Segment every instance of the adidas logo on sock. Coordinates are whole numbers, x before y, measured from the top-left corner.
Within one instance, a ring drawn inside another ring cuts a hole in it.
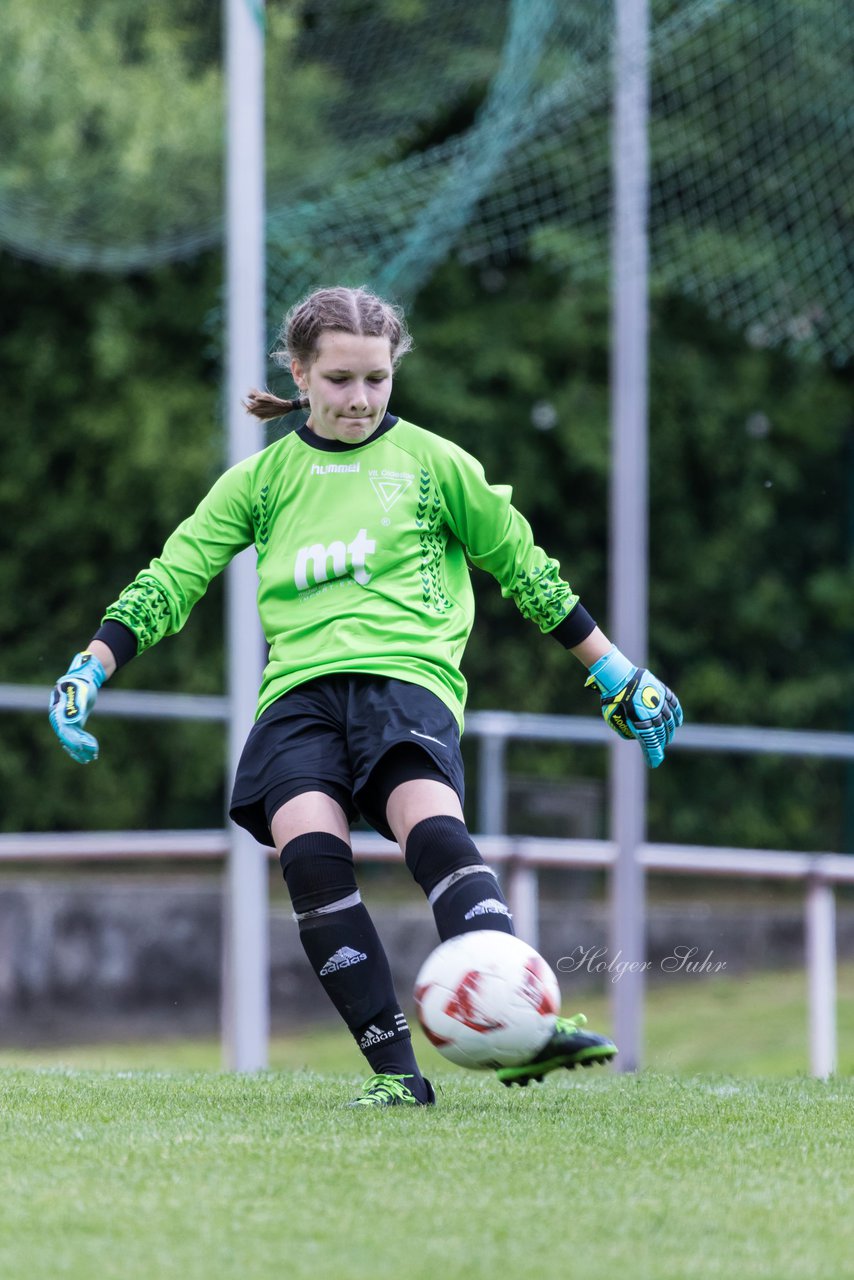
[[[336,951],[325,963],[320,971],[320,977],[356,964],[367,959],[366,954],[345,946]]]
[[[511,914],[506,904],[494,898],[490,898],[482,900],[478,903],[465,914],[464,919],[470,920],[477,916],[488,914],[502,914],[510,917]]]
[[[393,1030],[388,1031],[384,1031],[372,1023],[359,1041],[359,1047],[363,1050],[382,1042],[393,1038],[395,1034]]]
[[[402,1012],[396,1012],[394,1016],[394,1028],[390,1030],[384,1030],[375,1024],[370,1024],[368,1028],[363,1034],[358,1043],[360,1048],[364,1050],[382,1042],[398,1037],[408,1036],[411,1032],[405,1017]]]

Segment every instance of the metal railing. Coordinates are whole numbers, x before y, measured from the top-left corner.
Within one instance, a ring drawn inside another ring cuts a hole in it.
[[[830,853],[808,854],[787,851],[705,848],[648,843],[637,852],[646,872],[799,881],[805,884],[805,961],[808,979],[808,1031],[810,1072],[823,1079],[834,1072],[836,1060],[836,971],[835,884],[854,884],[854,859]],[[53,860],[87,862],[145,859],[225,859],[229,846],[228,832],[216,829],[203,831],[103,832],[55,834],[0,834],[0,862],[40,863]],[[504,870],[508,899],[518,933],[536,947],[539,933],[539,897],[537,871],[542,868],[579,869],[609,869],[616,853],[609,841],[483,835],[474,837],[486,860]],[[401,862],[403,857],[397,846],[373,834],[355,832],[353,837],[354,853],[361,862]]]
[[[613,737],[600,719],[483,711],[468,713],[466,736],[479,738],[477,843],[486,860],[505,870],[508,897],[519,934],[536,946],[539,933],[539,890],[537,873],[540,868],[610,869],[617,853],[611,841],[509,836],[506,832],[507,745],[515,740],[606,745]],[[836,1065],[836,964],[835,885],[854,884],[854,858],[839,854],[643,843],[636,852],[645,873],[800,881],[805,885],[805,961],[808,979],[808,1027],[810,1070],[814,1076],[827,1077]],[[225,859],[229,849],[229,832],[215,830],[183,831],[0,834],[0,862],[86,861],[90,862],[141,859]],[[854,761],[854,735],[732,726],[684,726],[671,749],[682,750],[811,756]],[[213,696],[106,691],[99,697],[98,714],[147,718],[228,720],[228,700]],[[45,712],[47,702],[43,688],[0,684],[0,710]],[[355,856],[362,861],[403,861],[399,848],[376,834],[354,832],[353,841]]]

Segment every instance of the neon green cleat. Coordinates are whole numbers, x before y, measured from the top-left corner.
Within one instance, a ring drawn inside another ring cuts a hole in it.
[[[419,1099],[403,1081],[415,1078],[410,1075],[375,1074],[365,1082],[360,1096],[347,1105],[353,1107],[363,1106],[434,1105],[436,1100],[433,1088],[428,1080],[423,1080],[427,1090],[427,1099]]]
[[[525,1086],[532,1080],[541,1081],[546,1074],[560,1068],[573,1069],[577,1066],[590,1067],[596,1063],[606,1063],[618,1053],[617,1046],[608,1038],[583,1030],[587,1021],[584,1013],[568,1018],[557,1017],[553,1034],[542,1050],[527,1064],[499,1068],[496,1073],[500,1081],[507,1086],[514,1084]]]

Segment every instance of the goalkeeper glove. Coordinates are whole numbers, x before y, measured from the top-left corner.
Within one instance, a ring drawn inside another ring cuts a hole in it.
[[[91,652],[85,651],[75,655],[67,671],[58,681],[51,693],[49,720],[65,751],[78,762],[87,763],[98,758],[98,743],[95,737],[83,729],[87,718],[94,706],[98,690],[106,679],[106,673],[100,661]]]
[[[606,723],[623,737],[638,740],[648,765],[654,769],[663,762],[665,749],[683,720],[682,707],[674,693],[648,670],[635,666],[613,645],[610,650],[592,666],[585,687],[595,686],[601,694],[601,710]]]

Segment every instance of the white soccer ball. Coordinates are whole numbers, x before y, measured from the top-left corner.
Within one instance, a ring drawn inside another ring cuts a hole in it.
[[[414,995],[418,1020],[428,1039],[442,1055],[458,1065],[474,1069],[490,1069],[527,1063],[546,1043],[553,1032],[561,997],[555,974],[537,951],[517,937],[491,929],[461,934],[439,945],[426,959],[416,979]]]

